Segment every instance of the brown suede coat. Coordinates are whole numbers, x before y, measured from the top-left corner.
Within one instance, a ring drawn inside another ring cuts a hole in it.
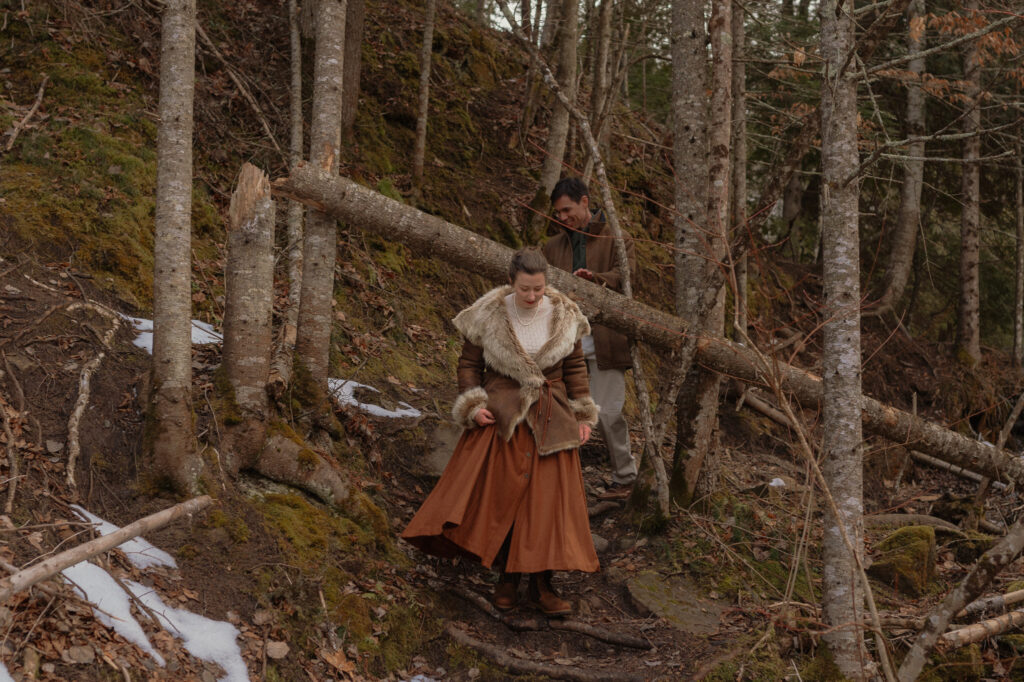
[[[471,306],[460,313],[453,321],[465,340],[458,367],[459,395],[451,409],[456,422],[467,428],[477,427],[473,415],[477,408],[486,406],[494,415],[498,432],[505,441],[510,439],[517,425],[525,421],[531,428],[540,456],[579,446],[579,423],[597,424],[598,408],[590,396],[587,370],[580,344],[581,337],[590,331],[589,324],[574,302],[550,286],[546,290],[552,304],[549,338],[534,357],[529,356],[519,343],[507,314],[504,299],[513,290],[508,285],[486,293]]]
[[[616,261],[615,250],[615,241],[610,228],[605,222],[597,221],[595,216],[587,226],[588,232],[586,247],[587,269],[593,273],[595,283],[622,292],[622,275]],[[599,369],[628,369],[632,366],[628,336],[602,325],[593,325],[593,334],[596,358]],[[566,271],[572,272],[572,248],[568,232],[563,230],[545,243],[542,250],[550,265]],[[625,241],[631,281],[635,279],[636,265],[633,240],[625,234]]]

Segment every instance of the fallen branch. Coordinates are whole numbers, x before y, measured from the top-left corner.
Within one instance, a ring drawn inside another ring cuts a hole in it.
[[[1003,615],[945,633],[941,637],[942,648],[956,648],[980,641],[992,636],[1000,634],[1017,626],[1024,624],[1024,611],[1013,611]]]
[[[105,350],[101,350],[97,355],[88,361],[82,368],[79,379],[79,393],[73,410],[68,422],[68,460],[66,470],[68,483],[72,488],[76,488],[74,473],[80,451],[79,434],[79,426],[86,407],[90,398],[90,387],[91,377],[99,366],[105,356]],[[111,326],[103,336],[101,340],[105,348],[109,348],[113,337],[120,325],[118,317],[102,307],[89,303],[74,303],[67,307],[69,312],[82,308],[92,310],[108,318],[111,322]]]
[[[596,503],[588,508],[588,516],[591,518],[613,510],[619,509],[621,505],[617,502],[609,500],[604,500]]]
[[[528,660],[518,659],[511,656],[502,648],[476,639],[452,623],[445,628],[449,636],[459,644],[475,649],[489,658],[496,664],[516,673],[524,673],[547,676],[556,679],[584,682],[641,682],[646,677],[615,671],[590,671],[578,667],[544,663]]]
[[[1018,590],[1008,593],[977,600],[969,604],[956,614],[956,619],[965,618],[985,612],[1005,609],[1008,606],[1024,601],[1024,590]]]
[[[1006,420],[998,436],[996,448],[1002,450],[1006,443],[1013,428],[1024,409],[1024,391],[1022,391]],[[975,500],[976,504],[983,505],[992,483],[991,477],[985,477],[981,482],[976,493]]]
[[[1,581],[4,586],[0,591],[0,604],[4,603],[12,596],[31,587],[40,581],[45,580],[68,567],[87,560],[96,555],[114,548],[132,538],[163,527],[174,521],[202,510],[211,505],[213,501],[209,496],[199,496],[138,520],[108,535],[100,537],[50,557]]]
[[[44,75],[34,103],[27,114],[23,118],[14,128],[10,134],[10,138],[6,144],[5,151],[9,151],[12,149],[17,137],[40,107],[48,80],[48,75]]]
[[[490,601],[476,592],[460,585],[449,585],[448,589],[451,593],[464,599],[495,620],[518,632],[527,631],[542,631],[548,629],[571,631],[586,635],[603,642],[632,648],[648,650],[652,648],[650,643],[644,639],[609,631],[603,628],[571,619],[524,618],[502,613],[496,609]]]
[[[964,536],[966,535],[958,526],[948,521],[933,516],[921,514],[864,514],[863,521],[865,526],[893,526],[898,527],[922,525],[932,527]]]
[[[748,389],[741,396],[740,400],[737,401],[737,411],[745,404],[749,406],[756,411],[769,418],[779,424],[788,428],[793,428],[793,424],[782,412],[771,406],[768,402],[763,400],[754,394],[752,390]]]
[[[16,493],[16,486],[19,475],[19,465],[13,432],[10,426],[10,420],[7,413],[7,404],[0,398],[0,416],[2,416],[3,429],[6,439],[6,449],[9,467],[8,483],[7,490],[7,500],[5,504],[5,514],[11,514],[13,510],[13,505]],[[6,364],[6,356],[4,358]]]
[[[954,615],[981,593],[1003,568],[1016,558],[1024,547],[1024,519],[1014,524],[1003,539],[982,555],[959,585],[951,591],[943,601],[926,619],[926,623],[901,664],[898,674],[900,682],[911,682],[919,676],[928,654],[941,637],[944,643],[955,644],[960,636],[948,639],[952,633],[943,634]]]

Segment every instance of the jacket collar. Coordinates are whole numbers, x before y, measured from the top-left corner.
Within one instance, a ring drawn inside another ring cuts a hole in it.
[[[515,380],[523,386],[539,387],[545,380],[543,370],[556,364],[570,353],[576,343],[585,335],[590,333],[590,325],[575,303],[565,295],[550,286],[545,289],[552,305],[548,339],[534,358],[527,354],[519,343],[507,314],[504,299],[514,290],[508,285],[490,290],[453,319],[453,324],[468,341],[482,348],[486,364],[496,371]]]

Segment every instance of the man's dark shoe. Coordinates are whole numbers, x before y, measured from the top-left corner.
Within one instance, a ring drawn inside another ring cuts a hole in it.
[[[570,603],[559,596],[551,586],[549,572],[531,574],[528,592],[530,605],[537,609],[547,616],[563,616],[572,614],[572,607]]]
[[[612,483],[605,491],[597,496],[597,499],[602,500],[624,500],[630,497],[632,489],[632,484],[626,484]]]
[[[492,596],[492,604],[500,611],[508,611],[514,608],[518,601],[518,589],[520,573],[505,573],[503,572],[495,585]]]

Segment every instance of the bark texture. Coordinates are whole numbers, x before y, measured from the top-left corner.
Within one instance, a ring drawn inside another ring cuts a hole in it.
[[[303,278],[296,344],[298,359],[305,364],[314,383],[326,392],[332,319],[333,279],[336,249],[336,219],[314,210],[308,214],[303,251]],[[339,152],[344,66],[345,20],[346,4],[337,0],[320,0],[317,10],[312,122],[310,136],[310,163],[333,174],[337,173]]]
[[[329,175],[306,163],[293,170],[292,176],[274,181],[272,191],[286,197],[294,198],[371,233],[406,245],[421,257],[435,257],[466,270],[501,282],[507,278],[507,268],[513,249],[384,196],[343,177]],[[863,395],[860,400],[864,426],[877,434],[940,459],[1004,482],[1024,483],[1024,465],[1014,456]],[[575,298],[591,323],[603,324],[665,350],[676,350],[691,331],[687,321],[557,269],[548,273],[551,285]],[[754,352],[724,338],[703,336],[697,344],[697,359],[705,365],[746,382],[763,385],[762,364]],[[780,362],[778,367],[782,387],[807,406],[822,400],[822,380],[812,373]]]
[[[735,1],[732,8],[731,29],[733,44],[732,89],[732,113],[731,172],[732,190],[730,196],[730,242],[743,243],[753,236],[747,234],[747,179],[746,164],[747,158],[745,64],[745,43],[744,6]],[[734,340],[745,342],[747,326],[747,256],[745,252],[733,261],[734,313]]]
[[[854,47],[854,25],[849,6],[835,0],[825,0],[820,7],[821,28],[820,51],[824,64],[821,107],[823,199],[821,208],[824,304],[823,353],[823,475],[836,503],[835,512],[827,505],[824,513],[823,564],[823,607],[826,623],[834,629],[825,636],[842,675],[854,680],[868,680],[873,672],[860,625],[864,610],[864,593],[858,577],[858,556],[863,553],[862,424],[858,404],[861,398],[860,281],[858,226],[858,181],[850,179],[858,167],[856,82],[844,63]]]
[[[416,125],[416,134],[412,167],[412,179],[414,192],[419,194],[421,190],[426,142],[426,137],[429,108],[429,86],[431,66],[433,37],[437,0],[426,0],[425,24],[420,57],[419,103]]]
[[[915,139],[908,145],[907,154],[909,158],[905,161],[898,216],[894,230],[888,266],[885,275],[885,288],[878,305],[880,311],[889,311],[900,301],[908,281],[913,261],[920,216],[921,198],[923,182],[925,145],[923,137],[925,133],[925,99],[920,80],[925,68],[925,58],[917,57],[909,62],[908,69],[912,75],[907,82],[907,94],[905,124],[907,135]],[[908,10],[908,28],[906,42],[909,55],[918,53],[924,43],[925,31],[925,0],[912,0]]]
[[[154,320],[152,412],[154,425],[151,434],[155,469],[181,491],[192,491],[201,466],[195,447],[191,394],[191,265],[192,146],[195,63],[195,0],[168,0],[164,6],[161,34],[160,82],[154,256]]]
[[[967,112],[964,118],[964,132],[971,135],[964,141],[961,194],[962,210],[961,229],[960,288],[957,343],[960,358],[972,366],[981,360],[980,339],[980,277],[979,273],[980,239],[980,140],[978,133],[981,126],[980,101],[980,55],[977,41],[971,41],[965,50],[963,63]],[[969,17],[976,16],[979,5],[978,0],[969,0],[964,4]]]
[[[1016,258],[1015,281],[1016,287],[1014,312],[1014,335],[1012,359],[1015,366],[1020,367],[1024,362],[1024,156],[1022,152],[1021,137],[1024,133],[1024,126],[1021,126],[1014,141],[1014,147],[1016,162],[1016,191],[1015,195],[1016,217]]]
[[[266,390],[272,345],[272,324],[275,209],[266,175],[249,163],[243,165],[236,188],[231,198],[227,236],[227,260],[225,274],[225,302],[223,364],[229,382],[234,392],[234,400],[243,413],[261,419],[265,418],[267,402]]]
[[[366,10],[366,0],[347,0],[346,5],[344,70],[342,100],[342,134],[346,137],[351,134],[352,128],[357,115],[360,90],[362,45]]]

